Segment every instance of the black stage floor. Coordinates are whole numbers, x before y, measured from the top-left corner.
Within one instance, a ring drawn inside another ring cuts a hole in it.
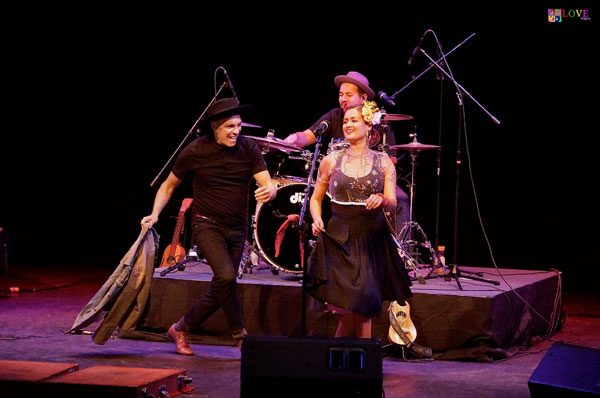
[[[83,264],[75,267],[57,266],[53,267],[11,266],[8,276],[0,278],[0,360],[21,361],[40,361],[48,363],[75,363],[82,370],[97,366],[136,367],[156,369],[185,369],[192,380],[193,391],[187,397],[231,398],[240,396],[241,366],[244,361],[239,350],[224,340],[219,344],[191,344],[197,355],[190,357],[176,355],[173,344],[162,335],[162,341],[135,339],[112,338],[103,345],[94,344],[89,335],[71,335],[62,333],[70,328],[76,317],[113,271],[114,267],[90,267]],[[561,314],[564,320],[559,331],[543,340],[531,339],[532,346],[522,346],[515,355],[505,359],[485,360],[512,353],[505,349],[498,350],[498,355],[473,355],[474,360],[450,360],[416,361],[385,353],[382,359],[382,373],[385,396],[406,398],[457,397],[521,398],[530,396],[528,381],[543,363],[553,359],[552,350],[558,343],[566,343],[566,347],[588,347],[595,356],[590,363],[581,359],[566,361],[556,358],[554,367],[562,372],[564,383],[574,388],[584,374],[600,374],[600,299],[597,293],[582,295],[583,290],[571,283],[571,290],[564,292]],[[533,331],[537,327],[533,310],[526,310],[505,283],[498,287],[467,280],[461,281],[464,291],[458,291],[454,281],[428,280],[425,286],[415,284],[414,317],[419,324],[421,336],[428,336],[424,342],[431,345],[452,343],[456,347],[475,346],[480,337],[467,339],[476,330],[472,328],[461,328],[461,322],[472,323],[471,318],[490,318],[494,313],[491,308],[504,309],[498,313],[506,317],[511,314],[523,320],[524,330]],[[297,281],[284,275],[274,276],[267,269],[244,275],[240,282],[246,319],[252,332],[298,330],[300,290]],[[197,290],[201,290],[210,276],[202,266],[153,278],[151,304],[144,323],[165,326],[185,310],[181,307],[173,308],[165,293],[185,304]],[[555,291],[556,274],[547,272],[503,270],[508,283],[531,304],[538,302],[530,298],[545,295],[544,305],[534,308],[544,314],[545,306],[551,307]],[[300,384],[302,380],[276,387],[272,381],[260,385],[262,391],[279,391],[279,396],[286,396]],[[507,327],[500,339],[506,348],[516,340],[526,340]],[[217,336],[221,331],[221,322],[217,313],[209,328]],[[492,329],[483,328],[481,339],[488,345],[492,342]],[[19,292],[8,293],[7,287],[19,287]],[[200,341],[210,340],[207,334],[199,334]],[[500,278],[489,271],[485,276],[494,279]],[[11,396],[17,398],[32,396],[24,393]],[[497,325],[496,319],[488,319],[488,325]],[[282,324],[287,319],[293,319],[294,325]],[[443,330],[447,324],[454,324],[453,329]],[[174,313],[166,314],[164,308],[171,308]],[[289,374],[297,370],[290,365]],[[335,323],[332,319],[328,327],[333,328]],[[265,351],[265,361],[271,353]],[[464,352],[455,348],[454,354]],[[94,331],[94,323],[87,329]]]

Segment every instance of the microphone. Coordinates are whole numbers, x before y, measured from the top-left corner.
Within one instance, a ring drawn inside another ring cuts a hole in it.
[[[225,68],[222,68],[226,79],[227,84],[232,93],[233,96],[237,104],[239,105],[240,103],[239,99],[235,91],[234,87],[228,74]]]
[[[314,132],[315,137],[316,136],[319,136],[323,134],[329,127],[329,121],[325,120],[318,125]]]
[[[421,47],[424,39],[429,32],[431,32],[431,29],[427,29],[422,36],[419,41],[417,45],[413,51],[408,61],[408,65],[411,65],[418,51]]]
[[[395,106],[395,102],[394,102],[392,97],[388,96],[385,92],[381,91],[378,91],[378,93],[379,97],[390,105]]]

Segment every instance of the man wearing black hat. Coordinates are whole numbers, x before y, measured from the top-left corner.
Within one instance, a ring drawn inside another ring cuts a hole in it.
[[[344,139],[343,128],[343,119],[345,111],[351,106],[360,105],[366,100],[372,100],[375,96],[375,92],[370,88],[368,79],[360,73],[355,71],[351,71],[344,75],[339,75],[334,78],[335,85],[339,88],[338,95],[338,101],[340,106],[329,111],[315,122],[309,129],[291,134],[285,138],[286,142],[300,147],[304,147],[316,143],[316,137],[314,133],[323,121],[328,121],[329,126],[323,133],[323,138],[329,138],[331,144]],[[408,221],[409,217],[409,200],[408,196],[400,187],[396,186],[396,194],[397,202],[395,218],[395,228],[398,233],[404,222]],[[385,136],[385,144],[390,145],[395,145],[395,139],[393,131],[388,127],[380,126],[373,136],[373,141],[369,142],[369,146],[374,147],[379,144],[381,139]],[[327,145],[328,141],[324,140],[322,144]],[[395,153],[389,154],[394,157]]]
[[[151,228],[158,220],[159,215],[170,199],[174,190],[186,176],[191,176],[193,185],[192,228],[194,241],[210,266],[214,274],[209,291],[202,297],[198,299],[190,310],[168,329],[168,335],[175,342],[177,353],[184,355],[195,355],[188,343],[188,333],[200,325],[220,308],[222,308],[233,337],[241,349],[241,339],[246,332],[236,291],[236,279],[248,232],[248,203],[250,186],[253,177],[260,187],[253,192],[258,203],[263,203],[273,199],[276,194],[276,189],[272,182],[260,149],[254,140],[240,135],[242,123],[240,114],[251,107],[241,106],[232,98],[224,98],[214,102],[209,108],[203,123],[210,126],[213,133],[194,139],[178,156],[172,170],[157,192],[151,215],[144,217],[140,223]]]

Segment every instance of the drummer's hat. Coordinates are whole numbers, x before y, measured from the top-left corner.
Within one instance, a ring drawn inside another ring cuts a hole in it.
[[[358,72],[354,71],[350,71],[347,75],[339,75],[334,78],[334,82],[338,88],[343,83],[350,83],[355,85],[365,92],[369,100],[373,99],[375,97],[375,93],[369,86],[369,81],[365,76]]]
[[[206,122],[214,120],[221,119],[227,116],[238,115],[247,111],[252,107],[249,105],[239,105],[235,99],[230,97],[226,97],[218,100],[213,103],[208,109],[205,116],[202,119],[203,122]]]

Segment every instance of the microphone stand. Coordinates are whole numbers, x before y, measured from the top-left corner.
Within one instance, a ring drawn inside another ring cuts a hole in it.
[[[434,246],[436,253],[439,247],[439,234],[440,214],[441,192],[441,172],[442,146],[442,141],[443,97],[444,76],[438,72],[437,77],[440,83],[439,105],[438,136],[438,146],[436,164],[436,208],[435,219],[434,242]],[[443,52],[439,41],[433,29],[432,32],[436,41],[438,59],[442,56]]]
[[[299,219],[298,223],[299,231],[299,238],[301,243],[305,244],[305,235],[306,227],[304,227],[304,220],[307,207],[310,197],[314,171],[316,167],[316,163],[320,153],[321,141],[322,138],[320,134],[316,136],[315,147],[310,170],[308,175],[306,193],[304,197]],[[301,334],[302,336],[306,336],[307,311],[307,289],[306,284],[307,276],[306,263],[303,267],[302,288],[302,301]],[[305,256],[303,252],[301,256]],[[301,259],[302,263],[305,259]]]
[[[457,94],[462,97],[463,94],[467,96],[470,99],[481,109],[489,116],[496,125],[500,125],[500,121],[495,117],[488,111],[463,87],[450,75],[439,65],[438,61],[433,60],[423,49],[420,49],[421,53],[422,53],[429,59],[432,64],[436,67],[447,77],[453,82],[459,91]],[[462,98],[459,98],[459,101],[462,105]]]
[[[462,133],[463,115],[464,109],[463,94],[477,104],[498,126],[501,122],[489,112],[463,87],[434,60],[422,49],[420,49],[421,53],[427,57],[433,66],[437,67],[442,73],[452,81],[457,89],[457,94],[459,109],[459,123],[457,145],[457,168],[456,172],[454,228],[453,253],[453,268],[451,274],[456,280],[459,289],[463,290],[459,280],[460,277],[476,280],[497,285],[501,284],[499,282],[478,277],[461,275],[464,274],[474,274],[481,275],[480,273],[465,271],[461,271],[458,267],[457,260],[458,218],[459,174],[461,161],[460,156],[460,145]],[[444,57],[444,61],[447,67],[448,65]]]
[[[418,75],[412,78],[410,82],[393,94],[391,96],[392,100],[396,98],[399,94],[429,71],[436,66],[430,63],[430,66],[424,70]],[[445,54],[442,53],[442,56],[438,58],[438,62],[444,59],[448,55],[452,53],[475,35],[475,33],[473,33]]]
[[[168,273],[173,272],[176,270],[183,271],[185,270],[185,264],[193,260],[197,261],[197,257],[187,256],[186,254],[186,257],[182,260],[176,263],[171,265],[160,272],[160,275],[163,276],[167,275]]]
[[[216,100],[223,89],[226,85],[226,82],[223,82],[218,90],[212,99],[199,117],[194,124],[189,130],[179,145],[171,156],[160,171],[153,180],[150,185],[152,187],[155,185],[159,178],[165,170],[181,150],[183,146],[188,139],[193,133],[197,132],[197,127],[202,119],[209,108]]]

